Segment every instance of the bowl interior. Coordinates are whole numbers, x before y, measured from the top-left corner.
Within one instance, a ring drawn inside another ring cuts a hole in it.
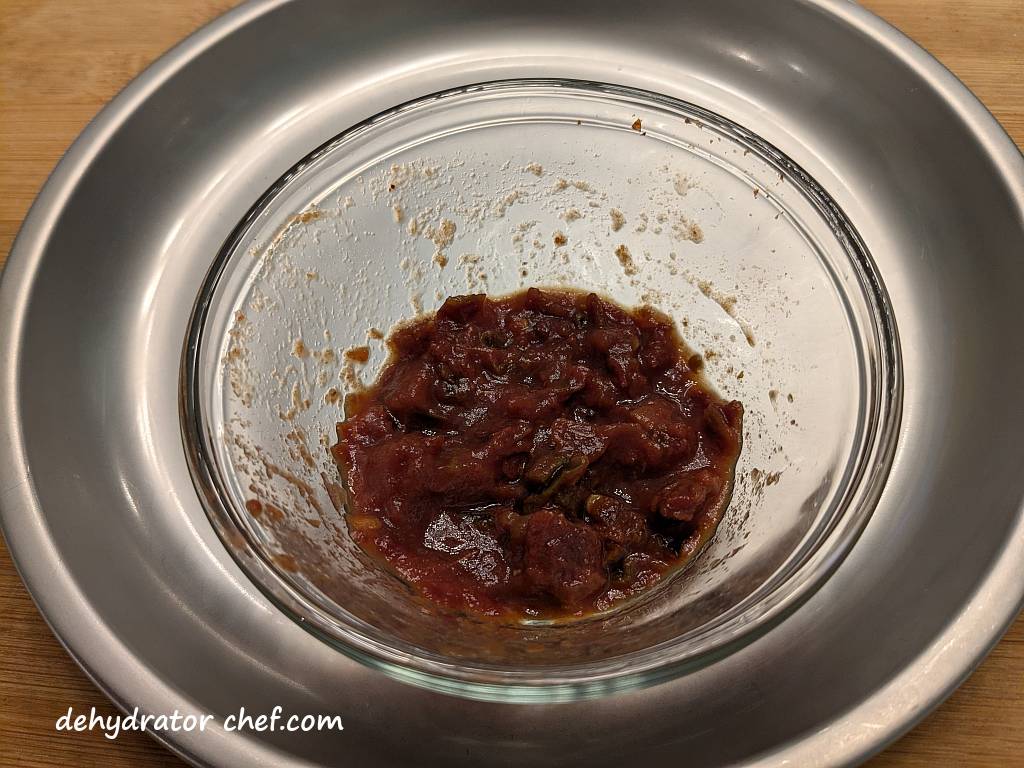
[[[869,515],[890,454],[898,357],[884,292],[851,226],[815,182],[761,140],[716,115],[656,95],[596,84],[518,80],[462,89],[401,106],[348,131],[301,162],[257,204],[221,252],[197,304],[185,365],[184,431],[198,486],[217,529],[249,575],[287,612],[340,649],[404,679],[473,696],[565,697],[592,694],[661,678],[752,638],[809,594],[849,548]],[[437,610],[364,555],[347,534],[337,470],[329,456],[346,391],[373,380],[388,355],[379,333],[418,313],[433,311],[449,295],[560,285],[598,291],[628,305],[650,303],[675,318],[687,343],[705,356],[707,380],[723,395],[745,404],[745,432],[732,503],[704,555],[641,599],[585,621],[495,624]],[[366,365],[347,359],[346,349],[369,346]]]

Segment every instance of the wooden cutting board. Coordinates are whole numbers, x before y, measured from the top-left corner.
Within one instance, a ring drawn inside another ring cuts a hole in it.
[[[141,70],[179,40],[233,5],[229,0],[0,0],[0,263],[4,260],[30,203],[64,151],[96,112]],[[144,734],[130,733],[110,742],[97,732],[56,733],[54,721],[72,705],[78,713],[93,706],[108,716],[115,709],[75,665],[49,631],[20,582],[6,549],[0,545],[0,766],[182,766],[181,762]],[[1024,146],[1024,0],[870,0],[865,4],[928,49],[972,88],[1019,144]],[[869,765],[875,768],[926,766],[1024,766],[1024,618],[1020,618],[980,669],[940,709]]]

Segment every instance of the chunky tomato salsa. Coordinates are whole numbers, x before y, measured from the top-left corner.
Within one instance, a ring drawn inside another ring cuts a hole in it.
[[[346,518],[354,539],[428,599],[454,609],[499,616],[553,617],[601,611],[658,583],[666,573],[689,560],[712,535],[728,503],[741,440],[742,405],[718,398],[699,377],[700,359],[684,346],[671,319],[648,307],[629,311],[596,294],[531,289],[505,298],[470,295],[449,298],[435,314],[398,327],[389,338],[392,355],[373,386],[349,396],[333,453],[347,492]]]

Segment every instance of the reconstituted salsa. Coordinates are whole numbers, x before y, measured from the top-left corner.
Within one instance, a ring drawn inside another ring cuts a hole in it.
[[[392,356],[372,387],[349,396],[333,453],[348,495],[346,519],[356,543],[384,562],[425,597],[452,609],[495,615],[555,617],[603,610],[656,584],[666,572],[690,559],[714,532],[728,502],[741,441],[742,405],[717,398],[700,380],[699,359],[684,346],[670,318],[646,306],[630,311],[594,294],[532,289],[502,299],[471,295],[449,298],[435,314],[398,327],[389,338]]]

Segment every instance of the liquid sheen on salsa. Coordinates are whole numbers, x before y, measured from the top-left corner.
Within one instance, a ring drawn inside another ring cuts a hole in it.
[[[372,387],[349,396],[333,453],[348,495],[346,519],[355,542],[385,563],[424,597],[453,609],[499,616],[555,617],[599,611],[652,587],[669,571],[690,559],[714,532],[728,502],[741,441],[742,405],[717,398],[698,377],[699,359],[685,348],[671,320],[647,306],[631,312],[594,294],[531,289],[502,299],[471,295],[449,298],[435,314],[399,327],[389,338],[392,356]]]

